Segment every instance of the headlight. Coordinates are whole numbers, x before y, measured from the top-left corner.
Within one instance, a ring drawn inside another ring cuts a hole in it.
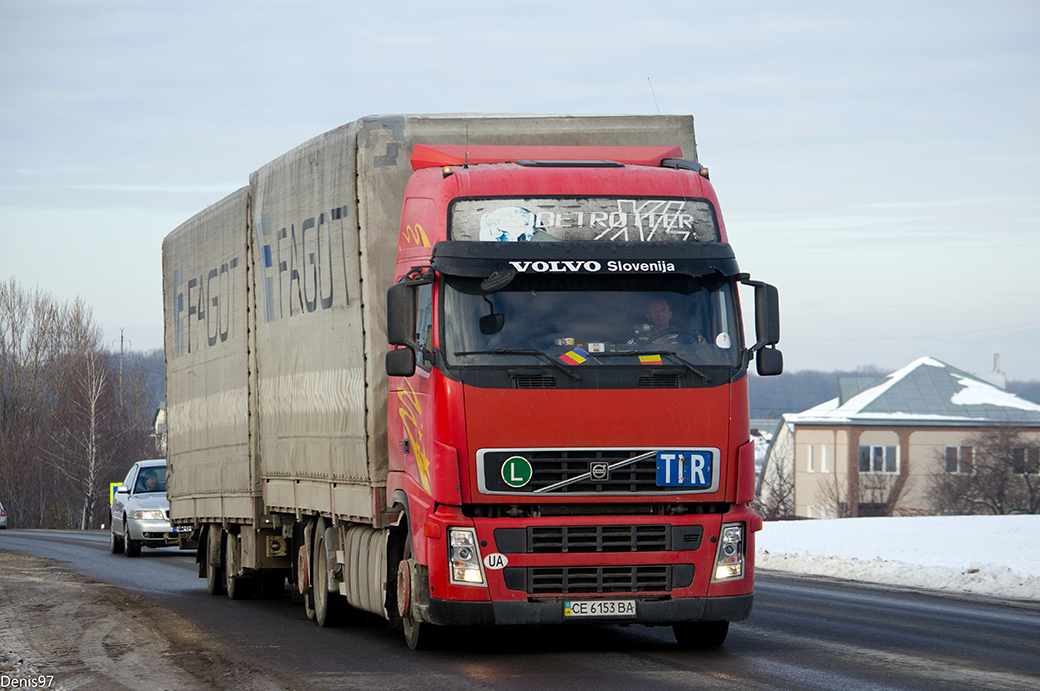
[[[736,524],[724,525],[717,553],[714,580],[718,581],[743,577],[744,555],[744,524]]]
[[[484,579],[481,564],[481,558],[474,528],[449,528],[449,555],[450,579],[453,584],[468,585],[484,585]]]
[[[143,520],[164,520],[165,518],[162,511],[154,510],[141,510],[133,512],[132,516],[134,519]]]

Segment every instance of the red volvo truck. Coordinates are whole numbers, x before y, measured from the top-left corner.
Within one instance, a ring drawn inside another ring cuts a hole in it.
[[[739,271],[706,170],[697,162],[692,118],[679,116],[383,116],[366,118],[318,137],[252,174],[250,184],[176,228],[164,244],[170,506],[173,523],[189,527],[210,592],[239,597],[283,592],[285,580],[310,617],[327,626],[368,611],[400,624],[410,648],[427,645],[443,625],[630,623],[672,626],[679,643],[691,646],[721,645],[732,622],[749,616],[753,595],[754,533],[762,523],[753,512],[754,454],[749,435],[747,373],[752,358],[762,376],[781,372],[777,291]],[[738,287],[753,286],[756,337],[745,343]]]

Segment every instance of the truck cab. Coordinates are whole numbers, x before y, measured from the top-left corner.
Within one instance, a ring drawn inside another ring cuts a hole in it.
[[[781,373],[777,290],[740,272],[706,170],[675,147],[417,146],[401,219],[394,286],[387,293],[388,375],[388,502],[404,513],[409,540],[398,576],[398,606],[417,645],[429,624],[618,622],[673,625],[679,640],[724,640],[729,622],[747,617],[753,596],[753,536],[762,523],[752,511],[755,454],[749,437],[747,371],[753,358],[761,375]],[[738,285],[755,288],[756,340],[745,344]]]

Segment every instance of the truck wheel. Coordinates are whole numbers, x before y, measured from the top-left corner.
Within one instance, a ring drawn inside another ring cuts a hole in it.
[[[255,580],[251,577],[234,575],[239,569],[240,557],[241,553],[237,536],[227,535],[224,552],[224,561],[225,589],[229,598],[233,600],[250,599],[254,593],[255,587]]]
[[[313,540],[313,566],[311,573],[315,618],[318,624],[323,627],[331,627],[343,624],[345,618],[346,600],[341,594],[328,591],[329,579],[329,565],[327,559],[325,541],[325,525],[324,520],[319,520],[316,525]]]
[[[124,546],[124,554],[128,557],[135,557],[139,556],[141,549],[141,543],[131,538],[125,515],[123,520],[124,530],[124,534],[123,538]]]
[[[225,589],[230,599],[235,600],[249,599],[253,596],[255,589],[255,582],[252,578],[244,577],[235,577],[228,575],[231,572],[225,568],[226,582]]]
[[[301,544],[298,551],[297,558],[297,589],[303,601],[306,615],[309,620],[314,620],[316,616],[312,594],[313,589],[311,585],[310,569],[310,562],[305,544]]]
[[[113,524],[110,528],[110,550],[112,554],[121,554],[124,550],[124,543],[122,537],[117,536]]]
[[[686,649],[699,649],[717,647],[722,646],[728,635],[729,621],[702,621],[700,622],[685,622],[673,624],[673,633],[680,647]]]
[[[409,532],[405,545],[402,559],[398,569],[397,583],[398,605],[405,640],[410,650],[423,650],[431,647],[431,624],[416,620],[412,612],[411,601],[414,596],[412,592],[412,579],[411,570],[414,563],[413,558],[412,538]],[[411,530],[406,526],[406,530]]]
[[[219,565],[215,565],[207,561],[206,568],[207,590],[212,595],[219,595],[223,593],[225,586],[223,572]]]

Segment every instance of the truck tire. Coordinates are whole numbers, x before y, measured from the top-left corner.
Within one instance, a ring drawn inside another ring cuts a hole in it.
[[[698,622],[683,622],[673,624],[673,633],[680,647],[686,649],[702,649],[722,646],[728,635],[729,621],[700,621]]]
[[[319,519],[316,525],[312,543],[313,547],[312,551],[313,555],[311,573],[315,618],[318,624],[323,627],[330,627],[339,626],[345,623],[347,603],[344,597],[337,592],[329,592],[329,565],[327,560],[325,540],[325,531],[326,527],[324,519]]]
[[[123,539],[125,556],[133,558],[139,556],[141,551],[141,546],[140,542],[135,540],[130,537],[129,529],[126,518],[124,515],[123,522],[124,530]]]
[[[222,567],[223,553],[223,549],[219,549],[217,553],[218,558],[215,564],[210,546],[210,541],[215,538],[221,541],[221,548],[223,541],[222,534],[208,527],[206,528],[207,537],[204,548],[200,543],[200,549],[204,549],[203,557],[205,564],[205,570],[207,582],[207,591],[212,595],[219,595],[224,593],[226,585]]]
[[[124,550],[124,543],[122,537],[116,535],[114,524],[110,526],[110,550],[112,554],[121,554]]]
[[[410,650],[425,650],[430,648],[432,640],[431,630],[434,625],[416,620],[411,610],[410,602],[413,596],[411,592],[411,573],[413,554],[412,541],[410,528],[406,526],[408,533],[401,562],[398,569],[398,596],[402,602],[407,602],[407,611],[400,616],[405,640]]]
[[[249,576],[239,576],[233,575],[239,571],[240,557],[241,553],[237,535],[226,535],[224,547],[224,562],[223,569],[225,577],[225,589],[229,598],[233,600],[251,599],[255,591],[255,579]]]

